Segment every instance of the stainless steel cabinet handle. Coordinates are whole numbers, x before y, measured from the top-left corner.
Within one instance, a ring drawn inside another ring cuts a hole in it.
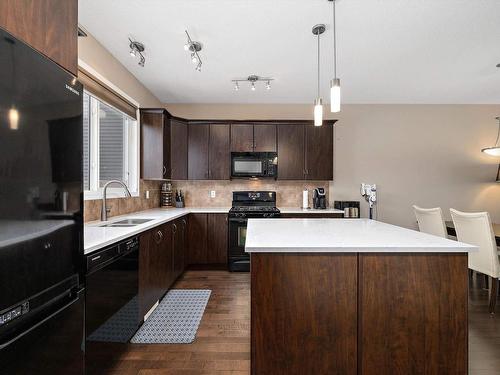
[[[172,223],[173,233],[176,233],[177,229],[177,225],[174,223],[173,225]]]
[[[166,173],[166,166],[163,166],[163,175],[167,174]]]
[[[101,258],[100,254],[99,256],[98,256],[91,258],[91,261],[95,261]]]

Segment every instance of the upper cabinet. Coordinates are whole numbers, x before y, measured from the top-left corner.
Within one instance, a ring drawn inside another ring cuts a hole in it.
[[[170,160],[171,166],[171,179],[176,180],[188,180],[188,125],[186,120],[180,119],[172,118],[170,123],[171,133],[171,140],[170,144],[171,152],[171,156]]]
[[[333,180],[333,127],[332,123],[325,123],[322,127],[310,126],[305,125],[305,178],[309,180]]]
[[[77,46],[78,11],[78,0],[0,0],[0,26],[17,38],[22,40],[51,59],[74,75],[77,76],[77,61],[78,57]]]
[[[304,138],[305,126],[304,124],[280,124],[278,127],[278,179],[283,180],[300,180],[305,178],[305,161],[304,157],[305,153],[305,142]]]
[[[230,124],[189,123],[188,132],[188,178],[195,180],[204,180],[208,179],[215,180],[228,180],[230,177]]]
[[[170,128],[170,116],[166,110],[162,109],[145,109],[141,111],[141,178],[150,180],[161,179],[168,179],[171,177],[170,154],[171,139]]]
[[[258,123],[254,124],[248,123],[233,123],[231,126],[231,152],[276,152],[276,125],[272,124]]]

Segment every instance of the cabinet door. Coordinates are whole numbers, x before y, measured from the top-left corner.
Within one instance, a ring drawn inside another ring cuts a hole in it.
[[[203,180],[208,179],[208,165],[209,143],[209,124],[188,124],[188,179],[193,180]]]
[[[254,151],[259,152],[276,152],[277,145],[276,144],[276,124],[254,124]]]
[[[305,125],[306,133],[306,141],[305,164],[306,179],[311,180],[333,180],[333,125],[329,124],[325,124],[320,127],[309,125]]]
[[[154,271],[157,252],[156,250],[157,246],[156,241],[160,240],[156,229],[154,229],[149,231],[145,232],[140,235],[139,264],[139,301],[141,318],[145,315],[158,299],[157,297],[159,293],[154,281]]]
[[[184,271],[184,254],[186,223],[186,218],[176,219],[172,225],[172,237],[173,259],[173,274],[174,280],[178,278]]]
[[[171,140],[170,144],[171,150],[171,180],[186,180],[188,177],[188,130],[187,123],[183,121],[175,119],[172,119],[170,124],[171,132]]]
[[[228,240],[228,214],[208,214],[208,247],[207,262],[210,264],[227,264]]]
[[[190,214],[188,221],[188,264],[207,264],[207,214]]]
[[[253,152],[253,133],[254,129],[253,124],[231,124],[231,152]]]
[[[0,26],[16,37],[22,40],[51,59],[76,76],[77,72],[77,55],[78,0],[34,0],[30,1],[8,0],[1,0],[0,5]]]
[[[230,124],[210,124],[209,147],[209,179],[214,180],[230,180]]]
[[[283,180],[303,180],[305,176],[304,151],[305,153],[304,130],[304,124],[281,124],[277,126],[278,142],[278,179]]]
[[[156,270],[158,277],[158,283],[160,287],[160,292],[159,299],[163,296],[174,281],[173,258],[172,235],[172,223],[167,223],[162,225],[161,225],[159,229],[162,235],[161,240],[158,251],[159,253],[158,258],[159,260],[156,266]]]
[[[167,151],[169,155],[169,132],[167,135],[164,130],[165,122],[165,116],[160,112],[153,112],[141,111],[141,179],[158,179],[171,178],[167,173],[169,168],[167,168],[166,162],[168,162]]]

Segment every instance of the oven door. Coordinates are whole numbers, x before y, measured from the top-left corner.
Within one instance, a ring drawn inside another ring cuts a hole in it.
[[[247,219],[235,218],[229,218],[229,244],[228,263],[230,271],[249,271],[249,254],[245,252],[245,247],[247,228]]]

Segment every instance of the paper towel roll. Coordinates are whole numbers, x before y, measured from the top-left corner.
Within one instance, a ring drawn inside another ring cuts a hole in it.
[[[308,191],[307,189],[303,191],[303,200],[302,207],[305,209],[309,207],[308,205],[309,201]]]

